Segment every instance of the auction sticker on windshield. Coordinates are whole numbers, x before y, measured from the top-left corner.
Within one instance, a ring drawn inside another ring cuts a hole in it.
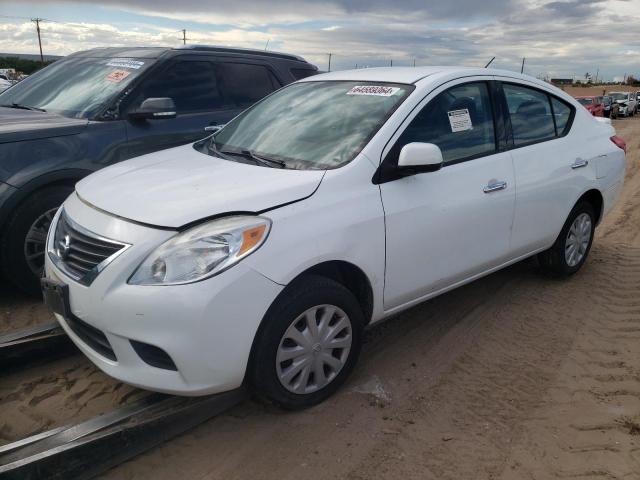
[[[353,86],[347,93],[347,95],[362,95],[379,96],[388,97],[393,95],[400,90],[398,87],[393,87],[370,85]]]
[[[462,110],[449,111],[448,114],[451,129],[452,133],[469,130],[473,129],[472,121],[471,120],[468,109],[460,109]]]
[[[128,76],[130,75],[130,72],[122,70],[115,70],[107,75],[105,78],[108,81],[112,82],[117,83],[123,80]]]
[[[144,62],[125,58],[116,58],[108,62],[107,65],[108,66],[119,68],[135,69],[139,69],[144,66]]]

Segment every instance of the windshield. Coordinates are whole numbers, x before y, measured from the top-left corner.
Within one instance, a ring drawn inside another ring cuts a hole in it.
[[[237,117],[216,134],[210,143],[209,154],[225,154],[244,153],[243,161],[256,159],[246,154],[249,152],[264,159],[278,160],[284,168],[310,169],[327,169],[340,167],[353,159],[413,89],[413,86],[401,84],[342,81],[314,81],[293,84],[280,90]],[[226,155],[225,158],[241,161],[239,157]]]
[[[57,61],[20,82],[0,95],[0,106],[20,105],[48,111],[72,118],[92,118],[103,111],[115,97],[153,62],[149,59],[72,57]]]
[[[627,100],[627,94],[625,93],[611,93],[608,95],[614,99],[612,100]]]
[[[593,99],[589,98],[581,98],[577,99],[580,104],[585,105],[590,105],[593,103]]]

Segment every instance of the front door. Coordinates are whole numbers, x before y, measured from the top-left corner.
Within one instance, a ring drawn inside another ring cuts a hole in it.
[[[491,103],[490,81],[468,81],[433,92],[413,119],[407,119],[404,129],[385,158],[385,162],[396,162],[401,147],[412,142],[435,143],[443,151],[444,165],[439,171],[419,174],[380,184],[386,226],[386,263],[384,307],[388,310],[447,288],[509,260],[511,230],[514,211],[515,189],[512,161],[509,152],[499,152],[496,131],[496,120]]]

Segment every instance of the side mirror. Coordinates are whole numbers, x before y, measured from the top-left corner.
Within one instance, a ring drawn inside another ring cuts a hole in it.
[[[171,98],[161,97],[163,98],[149,98],[143,101],[139,108],[133,111],[129,115],[130,117],[136,119],[168,119],[176,117],[176,110],[174,102]]]
[[[207,126],[204,128],[204,131],[210,133],[208,134],[212,134],[216,133],[222,129],[225,125],[226,124],[221,124],[217,125],[213,125]]]
[[[422,143],[414,142],[406,145],[402,148],[399,155],[398,166],[399,170],[407,175],[436,171],[442,168],[443,162],[443,156],[441,150],[437,145],[429,143]]]

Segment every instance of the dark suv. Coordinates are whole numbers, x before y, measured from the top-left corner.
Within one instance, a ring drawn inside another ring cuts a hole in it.
[[[59,205],[72,191],[76,181],[102,167],[136,156],[194,141],[207,135],[206,131],[227,122],[247,107],[284,85],[317,73],[317,68],[298,56],[272,52],[204,46],[188,46],[180,48],[104,48],[75,53],[50,65],[0,94],[0,260],[5,277],[23,290],[37,293],[44,260],[45,239],[51,219]]]

